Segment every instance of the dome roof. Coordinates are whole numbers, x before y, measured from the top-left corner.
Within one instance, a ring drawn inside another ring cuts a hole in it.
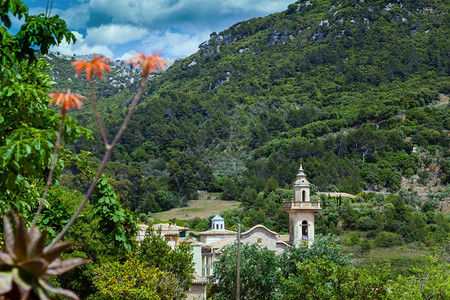
[[[298,175],[297,173],[296,178],[297,178],[294,184],[295,185],[300,185],[309,186],[309,183],[306,178],[306,173],[305,175],[303,168],[301,163],[298,171]]]
[[[218,221],[224,221],[224,219],[218,214],[211,220]]]

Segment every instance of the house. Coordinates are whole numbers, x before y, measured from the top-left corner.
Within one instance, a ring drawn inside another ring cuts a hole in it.
[[[293,186],[294,196],[292,200],[283,202],[283,209],[289,213],[289,235],[281,235],[269,229],[262,225],[257,225],[242,233],[240,238],[241,243],[256,244],[265,247],[279,255],[289,246],[297,246],[301,244],[311,246],[314,240],[314,213],[321,209],[319,201],[311,201],[310,194],[310,186],[301,164]],[[188,294],[188,299],[192,299],[205,298],[206,284],[208,279],[212,278],[214,271],[214,265],[217,259],[220,255],[223,247],[237,242],[237,232],[225,229],[225,220],[218,214],[211,220],[211,228],[210,230],[199,233],[200,241],[193,239],[186,239],[186,232],[190,229],[169,224],[157,224],[153,226],[153,230],[160,230],[167,241],[175,246],[183,239],[191,244],[193,248],[194,274],[195,278]]]
[[[208,282],[208,280],[204,277],[194,274],[194,278],[191,285],[190,289],[186,292],[188,300],[201,299],[206,299],[206,286]]]
[[[302,165],[300,165],[293,187],[294,196],[292,200],[283,202],[283,209],[289,213],[289,235],[281,235],[269,229],[262,225],[257,225],[242,233],[240,238],[242,243],[255,244],[265,247],[279,255],[289,246],[297,246],[300,244],[311,246],[314,240],[314,214],[321,209],[319,201],[311,201],[310,192],[310,186],[303,169]],[[200,275],[204,278],[211,278],[214,272],[214,265],[223,247],[235,243],[237,239],[237,232],[225,229],[225,221],[220,215],[216,215],[211,221],[211,230],[200,232],[200,242],[194,242],[194,259],[196,274]]]
[[[161,235],[167,242],[172,248],[179,245],[180,242],[186,239],[189,228],[175,225],[170,223],[162,223],[158,224],[154,224],[151,229],[155,232],[161,232]],[[139,224],[138,226],[140,229],[136,238],[139,244],[143,241],[146,236],[146,233],[148,229],[148,226],[144,224]]]
[[[249,244],[257,244],[268,249],[274,251],[278,255],[284,252],[285,249],[290,245],[285,241],[289,239],[289,235],[280,235],[275,232],[270,230],[262,225],[256,225],[249,230],[241,234],[241,242]]]

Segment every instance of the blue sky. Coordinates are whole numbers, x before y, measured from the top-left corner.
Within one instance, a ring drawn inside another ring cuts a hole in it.
[[[68,55],[79,54],[99,53],[112,58],[127,59],[136,53],[143,52],[148,54],[158,51],[162,52],[164,57],[171,58],[187,57],[198,50],[198,45],[209,39],[210,33],[223,31],[235,23],[255,17],[260,17],[284,10],[295,0],[54,0],[52,5],[51,15],[59,14],[67,23],[69,28],[77,38],[77,42],[73,45],[63,44],[52,49]],[[31,14],[45,13],[48,0],[22,0],[29,8]]]

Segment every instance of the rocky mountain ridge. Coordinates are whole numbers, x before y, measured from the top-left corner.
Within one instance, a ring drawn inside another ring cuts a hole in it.
[[[164,72],[152,79],[125,135],[112,160],[121,168],[140,175],[141,180],[134,179],[132,186],[143,202],[161,203],[161,210],[169,207],[162,196],[144,192],[150,187],[159,193],[166,192],[176,197],[192,197],[198,189],[222,192],[230,199],[248,200],[250,194],[255,197],[268,186],[289,187],[301,160],[311,181],[319,190],[355,193],[365,190],[397,192],[402,186],[413,188],[418,175],[422,183],[433,182],[435,190],[444,189],[450,178],[448,104],[438,104],[441,94],[449,94],[449,5],[444,1],[352,1],[318,0],[295,2],[282,12],[240,22],[219,33],[212,33],[209,40],[199,46],[199,51],[186,58],[178,60]],[[98,83],[99,105],[106,115],[108,131],[115,132],[119,125],[117,115],[121,115],[133,93],[128,71],[117,68],[110,77],[120,74],[126,84],[116,88]],[[81,124],[90,124],[88,114],[80,111],[78,116]],[[73,83],[77,89],[87,88],[86,82]],[[440,166],[439,172],[426,171],[436,164]]]

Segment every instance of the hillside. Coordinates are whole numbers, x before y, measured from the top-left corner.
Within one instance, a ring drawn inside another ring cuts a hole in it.
[[[168,221],[172,219],[183,220],[187,220],[195,218],[208,219],[208,217],[213,216],[220,213],[225,210],[235,208],[239,206],[239,202],[234,201],[214,200],[193,200],[188,202],[188,207],[174,208],[168,211],[158,213],[151,215],[152,218],[157,219],[164,221]],[[207,224],[207,226],[211,224]]]
[[[197,53],[175,62],[168,70],[153,78],[114,156],[109,171],[124,203],[141,212],[167,210],[194,197],[197,190],[222,191],[227,199],[241,200],[247,208],[258,206],[257,195],[265,191],[264,201],[268,202],[267,195],[278,188],[290,188],[301,160],[310,180],[320,191],[337,191],[357,193],[363,190],[397,192],[402,187],[414,192],[415,187],[426,187],[424,198],[441,200],[447,198],[450,166],[449,147],[449,104],[444,103],[449,91],[449,5],[444,1],[299,1],[292,4],[283,12],[238,23],[221,33],[212,33],[208,41],[200,45]],[[105,124],[111,134],[117,130],[124,105],[130,101],[134,88],[133,73],[128,66],[117,64],[108,81],[117,83],[115,87],[103,82],[97,90],[100,109],[104,115]],[[59,76],[59,86],[71,86],[72,90],[87,91],[87,83],[80,79]],[[90,127],[93,118],[87,109],[79,112],[77,118],[81,124]],[[65,73],[60,69],[59,64],[53,68],[54,75]],[[91,149],[93,145],[77,144],[78,149]]]

